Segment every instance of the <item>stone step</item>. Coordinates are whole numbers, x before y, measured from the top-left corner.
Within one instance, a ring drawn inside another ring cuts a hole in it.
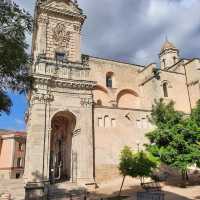
[[[12,179],[8,180],[0,180],[0,196],[3,196],[3,197],[0,198],[0,200],[4,198],[4,196],[4,195],[9,194],[10,194],[12,200],[24,200],[25,194],[24,186],[24,182],[23,179]]]
[[[86,192],[86,188],[82,187],[72,183],[66,182],[65,183],[61,183],[50,185],[48,191],[49,189],[48,195],[48,199],[51,200],[85,200]]]
[[[48,190],[48,199],[51,200],[84,200],[84,198],[86,194],[86,189],[83,187],[73,183],[67,182],[62,182],[64,183],[59,183],[51,185],[49,185]],[[23,179],[19,179],[21,180],[0,180],[0,198],[2,194],[3,195],[10,194],[11,196],[11,200],[24,200],[25,194],[24,185],[25,187]],[[6,199],[3,197],[2,197],[2,198]]]

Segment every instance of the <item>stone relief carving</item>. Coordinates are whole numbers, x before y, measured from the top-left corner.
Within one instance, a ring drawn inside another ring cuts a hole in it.
[[[79,26],[74,24],[73,27],[74,31],[79,32],[80,32],[80,27]]]
[[[48,19],[47,15],[43,14],[41,14],[38,18],[38,23],[47,24],[49,20]]]
[[[73,137],[79,135],[81,133],[81,129],[77,129],[73,131]]]
[[[60,47],[66,47],[66,49],[69,45],[71,35],[70,31],[66,31],[66,28],[64,24],[62,23],[58,23],[60,24],[57,24],[53,31],[53,37],[56,45]]]
[[[90,108],[93,104],[93,102],[91,98],[81,98],[80,103],[82,107],[86,108]]]
[[[38,84],[50,84],[52,88],[53,87],[66,88],[76,89],[80,89],[80,90],[84,89],[91,90],[95,87],[96,83],[97,82],[89,81],[80,81],[76,80],[78,81],[66,80],[67,81],[60,80],[55,77],[54,77],[55,79],[50,80],[42,78],[35,78],[35,82]]]
[[[54,96],[51,94],[47,94],[37,93],[33,95],[31,99],[31,103],[32,105],[37,104],[44,104],[50,102],[54,100]]]

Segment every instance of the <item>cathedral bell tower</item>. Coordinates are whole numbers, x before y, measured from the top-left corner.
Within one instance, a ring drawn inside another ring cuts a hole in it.
[[[166,39],[166,40],[162,47],[159,55],[160,61],[160,65],[161,69],[166,69],[170,67],[178,62],[180,58],[179,55],[179,51],[172,43],[167,40],[169,39]]]
[[[40,54],[50,59],[55,59],[57,58],[74,62],[81,62],[80,51],[80,34],[82,26],[86,18],[82,11],[78,6],[77,1],[65,0],[39,0],[36,5],[35,16],[36,23],[33,38],[34,36],[33,45],[33,52],[35,60]]]
[[[93,119],[93,100],[92,91],[96,84],[95,82],[89,80],[89,76],[90,70],[88,56],[81,56],[80,49],[80,35],[83,24],[86,18],[79,6],[76,0],[40,0],[36,1],[35,18],[32,44],[33,64],[31,68],[31,72],[34,79],[34,90],[30,91],[29,99],[29,108],[27,114],[27,135],[26,154],[24,178],[26,183],[26,199],[29,199],[30,195],[34,199],[40,198],[44,194],[45,188],[50,182],[71,181],[82,184],[93,183],[94,179],[94,166],[93,127],[92,123]]]

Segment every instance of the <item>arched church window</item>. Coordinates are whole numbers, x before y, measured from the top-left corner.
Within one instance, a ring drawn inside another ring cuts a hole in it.
[[[103,127],[103,121],[102,117],[99,117],[98,120],[98,127]]]
[[[104,118],[104,127],[106,128],[110,127],[110,120],[108,115],[107,114]]]
[[[113,86],[113,72],[108,72],[106,75],[106,85],[108,88],[112,88]]]
[[[165,82],[163,84],[163,91],[164,97],[168,97],[168,84],[169,83]]]

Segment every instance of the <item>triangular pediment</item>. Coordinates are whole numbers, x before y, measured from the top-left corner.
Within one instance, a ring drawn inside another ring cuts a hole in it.
[[[40,6],[47,8],[47,9],[56,10],[57,12],[61,11],[59,12],[69,12],[77,14],[82,14],[82,10],[71,0],[46,0],[48,1],[43,1],[42,5]]]

